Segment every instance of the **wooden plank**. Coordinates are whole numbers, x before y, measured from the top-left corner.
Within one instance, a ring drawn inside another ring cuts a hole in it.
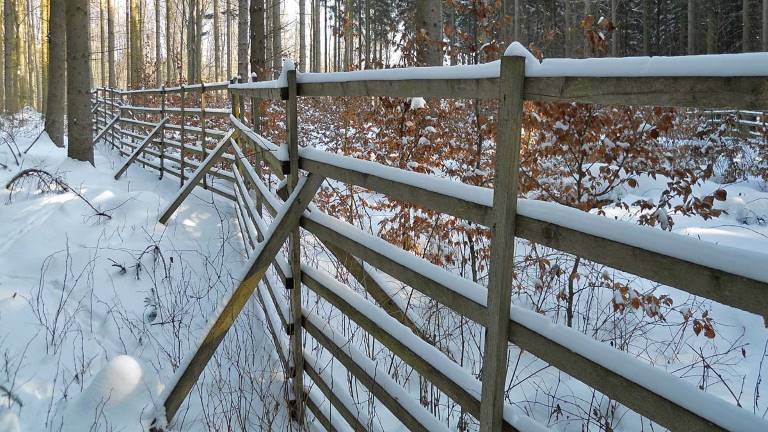
[[[768,79],[764,77],[561,77],[545,78],[531,77],[525,79],[525,100],[556,102],[574,102],[602,104],[712,108],[768,109]]]
[[[493,208],[494,219],[491,228],[490,257],[489,264],[486,332],[483,359],[482,399],[480,421],[480,432],[498,431],[502,425],[507,372],[508,332],[507,318],[510,311],[512,281],[515,277],[513,272],[519,162],[523,108],[523,88],[525,80],[525,57],[503,56],[501,60],[501,73],[496,160]]]
[[[168,120],[168,118],[165,118],[160,121],[150,133],[119,169],[115,172],[114,179],[116,180],[120,178],[130,165],[130,164],[134,162],[152,140],[155,135],[163,129],[163,127]]]
[[[374,80],[314,83],[299,83],[298,96],[311,97],[323,96],[346,97],[358,96],[381,97],[426,97],[464,99],[494,99],[498,97],[498,78],[485,78],[481,79],[416,79],[394,80]]]
[[[394,252],[402,250],[376,237],[361,232],[363,239],[354,238],[318,222],[314,211],[302,217],[302,227],[322,241],[332,244],[342,249],[403,282],[411,287],[454,310],[458,313],[480,324],[484,324],[486,319],[486,310],[483,305],[463,296],[431,278],[429,274],[422,273],[419,268],[418,263],[423,260],[415,256],[409,256],[407,260],[392,259]],[[375,251],[368,247],[369,241],[377,241],[386,244],[385,248],[393,252],[385,254]]]
[[[387,331],[383,324],[371,318],[363,311],[359,310],[346,299],[340,296],[312,275],[312,271],[304,271],[301,276],[304,284],[340,311],[409,365],[422,376],[431,382],[442,392],[452,399],[471,415],[476,418],[480,416],[481,406],[480,400],[454,381],[433,363],[433,359],[424,358]],[[506,423],[501,430],[510,431],[516,430]],[[431,346],[425,341],[424,346]],[[386,325],[395,324],[391,322]]]
[[[384,386],[378,381],[384,378],[376,375],[371,375],[362,367],[340,346],[327,336],[310,320],[305,320],[304,325],[308,333],[327,350],[365,387],[389,410],[397,415],[399,420],[411,431],[429,432],[407,409],[398,399],[390,395]]]
[[[224,151],[229,142],[229,140],[237,131],[231,130],[218,144],[217,146],[197,169],[190,180],[179,191],[174,199],[161,216],[159,222],[165,225],[178,207],[191,192],[216,162]],[[180,167],[183,169],[183,165]]]
[[[272,99],[277,100],[282,99],[282,93],[281,88],[236,88],[230,87],[229,90],[230,93],[237,95],[241,97],[245,97],[263,99]]]
[[[170,421],[174,416],[217,348],[247,302],[272,261],[279,252],[289,234],[299,222],[299,218],[311,201],[323,181],[322,177],[310,174],[304,181],[300,182],[281,211],[272,223],[263,243],[259,245],[249,263],[247,271],[225,305],[196,351],[192,356],[169,393],[164,403],[166,418]]]
[[[118,116],[108,123],[106,127],[99,132],[96,136],[93,141],[95,143],[99,141],[106,133],[108,131],[120,120],[119,116]]]
[[[342,167],[321,161],[313,160],[308,157],[302,157],[300,161],[301,168],[342,182],[363,187],[418,206],[430,209],[486,226],[490,224],[491,212],[489,207],[452,196],[429,190],[418,186],[388,179],[384,177],[346,167]]]
[[[517,236],[545,246],[580,256],[588,260],[614,268],[727,305],[763,316],[768,316],[768,284],[666,255],[573,230],[562,226],[518,215],[517,222]]]
[[[366,265],[350,254],[342,249],[332,244],[320,241],[334,255],[339,262],[363,287],[371,296],[383,310],[400,323],[406,326],[414,333],[426,340],[431,341],[430,335],[426,333],[408,317],[407,312],[401,308],[390,296],[371,273]]]
[[[309,353],[304,352],[305,358],[305,371],[312,381],[320,390],[331,404],[347,423],[356,431],[367,431],[366,427],[357,417],[335,394],[336,389],[343,391],[345,387],[340,383],[335,383],[333,390],[330,386],[315,369],[312,364],[311,360],[313,360]]]
[[[634,411],[673,431],[723,431],[719,427],[678,405],[660,396],[640,385],[556,343],[525,327],[510,320],[508,326],[509,341],[571,376],[617,401]],[[680,379],[670,376],[670,380]]]

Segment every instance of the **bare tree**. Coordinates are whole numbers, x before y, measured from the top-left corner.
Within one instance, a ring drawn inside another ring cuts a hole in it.
[[[250,60],[251,72],[256,73],[259,79],[263,79],[266,68],[265,43],[265,15],[264,0],[250,0],[250,51],[251,49]]]
[[[162,81],[161,44],[160,42],[161,38],[161,34],[160,30],[161,26],[160,7],[160,0],[155,0],[154,4],[155,8],[155,80],[158,87],[162,85]]]
[[[214,77],[213,81],[219,81],[221,78],[221,52],[220,33],[220,7],[219,0],[213,0],[213,25],[214,47]]]
[[[49,46],[48,77],[56,77],[66,73],[66,21],[65,12],[66,0],[50,0],[49,30],[48,39]],[[47,86],[47,103],[45,117],[45,130],[54,144],[59,147],[64,147],[64,125],[65,99],[67,80],[59,79]]]
[[[141,29],[140,4],[140,0],[130,0],[130,8],[129,12],[130,20],[129,28],[130,40],[130,87],[137,88],[141,87],[143,75],[143,55]]]
[[[90,45],[89,0],[66,0],[67,90],[68,134],[68,156],[75,159],[94,163],[94,157],[92,139],[92,122],[90,112],[91,103],[90,90],[91,86]]]
[[[742,17],[742,52],[749,52],[751,49],[751,14],[750,7],[751,3],[750,0],[743,0]]]
[[[696,15],[695,10],[695,0],[688,0],[688,16],[687,29],[688,27],[687,36],[687,50],[689,55],[695,54],[695,31],[696,25],[695,21]]]
[[[112,88],[116,87],[115,49],[115,39],[114,35],[115,29],[114,20],[115,22],[113,0],[106,0],[107,8],[107,41],[108,59],[109,87]]]
[[[761,35],[762,39],[762,51],[768,51],[768,0],[763,0],[762,5],[762,31]]]
[[[299,71],[306,71],[306,32],[305,28],[306,26],[305,17],[306,9],[305,0],[299,0],[299,29],[298,33],[299,39]]]
[[[320,5],[320,0],[312,0],[312,38],[311,42],[312,48],[312,56],[311,63],[312,61],[311,72],[320,72],[321,47],[320,16],[321,12]],[[768,2],[768,0],[764,1]]]

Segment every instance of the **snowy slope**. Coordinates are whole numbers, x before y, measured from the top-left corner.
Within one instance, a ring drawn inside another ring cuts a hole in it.
[[[167,227],[157,223],[158,213],[178,189],[178,183],[169,179],[158,181],[156,174],[135,165],[119,182],[112,179],[113,171],[124,160],[112,151],[98,145],[95,167],[66,158],[65,150],[56,148],[44,134],[17,167],[6,146],[0,148],[0,161],[10,167],[0,170],[0,182],[3,186],[20,168],[41,168],[63,177],[98,209],[111,215],[111,219],[94,216],[94,212],[72,193],[38,195],[35,182],[27,181],[22,190],[0,192],[0,384],[19,400],[10,404],[0,389],[0,431],[89,430],[140,431],[153,417],[157,398],[203,327],[217,301],[233,288],[232,273],[238,274],[243,264],[241,245],[234,228],[232,205],[201,190],[191,195]],[[180,430],[210,430],[227,416],[216,417],[215,398],[221,407],[240,404],[221,395],[247,371],[270,401],[280,399],[281,375],[270,354],[272,350],[261,326],[252,322],[263,319],[255,307],[249,307],[236,336],[252,339],[249,360],[242,360],[226,342],[214,361],[225,371],[206,372],[204,385],[191,393],[189,408],[181,407]],[[35,116],[15,137],[21,150],[26,148],[40,129]],[[260,401],[245,397],[255,425],[262,414]],[[271,420],[279,424],[284,421],[279,407]]]

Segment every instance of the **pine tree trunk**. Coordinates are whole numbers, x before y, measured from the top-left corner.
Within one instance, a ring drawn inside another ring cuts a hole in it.
[[[4,77],[5,113],[15,113],[17,109],[16,93],[14,84],[17,83],[16,50],[17,45],[16,40],[17,35],[16,20],[15,16],[16,10],[15,0],[4,0],[4,65]]]
[[[651,21],[650,17],[651,13],[651,7],[650,0],[643,0],[643,36],[642,40],[643,46],[643,55],[648,56],[650,55],[650,31]]]
[[[688,4],[687,33],[687,51],[690,56],[696,53],[695,46],[696,46],[695,42],[696,16],[695,0],[688,0]]]
[[[266,79],[265,72],[266,68],[265,39],[265,15],[264,0],[250,0],[250,37],[251,39],[250,44],[251,54],[250,58],[251,72],[256,74],[259,79]]]
[[[220,37],[220,13],[219,0],[213,0],[213,25],[214,47],[214,76],[213,81],[218,82],[221,78],[221,56],[220,52],[221,48]]]
[[[762,51],[768,51],[768,0],[763,0],[762,5],[762,30],[761,34],[762,40]]]
[[[321,10],[320,5],[320,0],[312,0],[313,4],[312,19],[313,24],[312,27],[312,49],[313,55],[311,72],[320,72],[321,58],[322,58],[321,51],[321,42],[320,19]],[[764,1],[768,2],[768,0]]]
[[[751,2],[750,0],[743,0],[742,17],[743,22],[742,29],[742,52],[749,52],[751,49],[751,10],[750,6]]]
[[[90,28],[88,8],[89,4],[88,0],[66,0],[66,20],[67,70],[68,156],[74,159],[94,163],[94,157],[92,141],[92,124],[90,112],[91,103],[90,90],[91,86],[90,51]]]
[[[248,74],[248,0],[238,0],[238,67],[237,71],[239,76],[247,80]]]
[[[417,33],[423,32],[426,40],[421,43],[417,42],[417,64],[423,66],[441,66],[443,62],[443,57],[441,45],[442,37],[442,4],[440,0],[425,0],[416,2],[415,29]]]
[[[280,0],[273,0],[272,7],[272,54],[273,64],[272,66],[276,77],[278,76],[282,68],[282,43],[281,39],[282,35],[281,29],[280,8]]]
[[[114,9],[113,0],[106,0],[107,8],[107,40],[108,62],[108,73],[109,75],[108,84],[110,88],[116,87],[116,76],[115,53],[115,39],[114,34],[115,30],[114,21]]]
[[[228,80],[232,78],[232,60],[231,55],[232,55],[231,32],[231,11],[232,9],[231,0],[226,0],[225,6],[226,10],[225,32],[226,32],[225,38],[226,52],[226,79]]]
[[[343,66],[344,70],[350,70],[352,64],[353,36],[353,0],[346,0],[344,11],[345,15],[344,26],[344,62]]]
[[[155,0],[155,72],[155,76],[156,86],[159,87],[162,85],[162,71],[161,40],[161,21],[160,0]]]
[[[47,103],[45,115],[45,129],[54,144],[60,147],[64,147],[64,126],[65,98],[67,83],[67,79],[61,79],[66,73],[66,27],[65,8],[67,0],[50,0],[49,37],[48,35],[49,50],[48,77],[57,77],[53,84],[48,86],[47,93]]]
[[[143,72],[143,54],[142,43],[140,9],[139,0],[130,0],[130,48],[131,70],[131,80],[130,84],[132,88],[139,88],[142,86]]]
[[[49,42],[48,38],[49,32],[50,6],[50,0],[41,0],[40,10],[41,18],[41,83],[42,103],[41,108],[42,112],[45,112],[47,108],[48,72],[49,58]]]
[[[106,77],[107,73],[106,57],[105,55],[107,50],[106,45],[105,20],[105,7],[104,2],[107,0],[99,0],[99,36],[100,56],[99,54],[100,62],[100,85],[103,87],[107,85],[107,81]]]
[[[298,33],[299,39],[299,61],[298,70],[303,72],[307,70],[306,63],[306,22],[305,17],[306,9],[305,0],[299,0],[299,29]]]

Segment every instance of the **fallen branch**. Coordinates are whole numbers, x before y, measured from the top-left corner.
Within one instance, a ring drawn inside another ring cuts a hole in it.
[[[37,136],[29,146],[25,149],[23,153],[26,154],[39,139],[45,131],[45,129],[42,129]]]
[[[105,212],[98,209],[87,199],[75,189],[70,186],[60,177],[52,174],[44,170],[35,168],[29,168],[21,171],[9,180],[5,187],[8,190],[12,192],[9,196],[10,201],[15,186],[29,178],[36,178],[38,181],[38,189],[43,193],[56,193],[71,192],[89,206],[94,212],[96,216],[102,216],[111,219],[111,216]]]

